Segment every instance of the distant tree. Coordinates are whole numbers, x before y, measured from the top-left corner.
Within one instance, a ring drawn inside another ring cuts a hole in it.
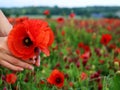
[[[119,17],[114,14],[109,14],[103,17],[108,18],[115,18],[119,19],[120,17]]]
[[[61,8],[57,6],[51,7],[43,6],[45,7],[37,6],[39,7],[30,6],[30,7],[14,8],[1,8],[7,17],[11,16],[12,15],[18,16],[21,15],[43,15],[43,11],[48,9],[49,11],[50,9],[51,15],[62,15],[66,16],[70,14],[72,9],[76,15],[84,17],[89,17],[94,13],[98,13],[104,15],[106,16],[104,17],[113,18],[111,17],[118,18],[118,17],[113,14],[117,12],[120,10],[120,7],[109,7],[101,6],[85,7],[69,8]]]
[[[6,17],[10,17],[11,15],[11,13],[7,10],[4,9],[2,10]]]

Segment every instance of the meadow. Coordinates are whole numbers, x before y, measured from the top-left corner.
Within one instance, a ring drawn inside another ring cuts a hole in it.
[[[118,19],[109,19],[105,18],[97,19],[76,19],[74,15],[73,17],[72,17],[67,18],[61,17],[54,19],[47,18],[43,20],[48,22],[52,30],[53,30],[55,39],[54,42],[50,48],[50,55],[48,58],[45,54],[41,53],[40,52],[41,62],[40,67],[35,67],[34,71],[26,70],[25,70],[21,72],[14,72],[10,70],[3,67],[0,68],[0,90],[119,90],[120,88],[119,83],[120,85],[120,20]],[[14,73],[16,76],[15,82],[13,78],[13,83],[8,82],[6,79],[8,74],[12,74],[10,73]],[[21,21],[27,18],[28,17],[20,17],[16,18],[9,18],[9,21],[13,24],[17,21]],[[54,72],[59,73],[54,76],[50,75],[55,73]],[[51,82],[47,79],[52,79]],[[53,84],[52,81],[53,81],[55,82]]]

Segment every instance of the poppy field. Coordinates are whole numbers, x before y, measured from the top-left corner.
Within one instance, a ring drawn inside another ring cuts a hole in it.
[[[25,70],[21,72],[15,72],[10,70],[3,67],[0,68],[0,90],[119,90],[120,88],[119,83],[120,85],[120,20],[118,19],[109,19],[105,18],[97,19],[78,19],[76,18],[74,13],[72,13],[67,17],[69,18],[64,18],[63,16],[56,18],[49,18],[49,11],[44,12],[47,18],[41,19],[45,21],[49,24],[49,26],[54,34],[54,40],[52,44],[49,48],[50,52],[50,56],[48,56],[42,52],[40,54],[41,60],[40,67],[35,67],[33,71],[27,70]],[[12,25],[13,23],[13,25],[17,22],[22,22],[27,19],[30,19],[27,17],[19,17],[17,18],[8,18],[8,19]],[[47,51],[44,52],[47,53]]]

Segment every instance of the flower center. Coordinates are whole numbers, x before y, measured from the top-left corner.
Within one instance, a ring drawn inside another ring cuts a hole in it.
[[[29,37],[25,37],[23,40],[23,43],[28,47],[32,45],[33,43]]]
[[[57,77],[59,78],[56,78],[56,82],[57,84],[61,83],[61,78]]]

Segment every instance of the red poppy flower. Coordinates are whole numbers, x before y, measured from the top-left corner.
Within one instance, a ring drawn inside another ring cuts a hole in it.
[[[87,79],[88,76],[87,75],[85,72],[82,72],[80,76],[81,80],[83,80]]]
[[[58,19],[57,17],[57,22],[60,23],[64,23],[64,18],[63,17],[59,17]]]
[[[84,45],[83,48],[85,52],[90,52],[90,47],[88,45]]]
[[[45,81],[44,80],[40,80],[40,84],[45,84]]]
[[[101,64],[104,64],[106,62],[103,60],[99,60],[100,65]]]
[[[69,86],[72,87],[74,86],[74,83],[73,82],[69,82]]]
[[[54,70],[53,70],[51,74],[47,80],[47,82],[56,86],[59,88],[61,88],[63,86],[64,82],[64,74],[58,70],[56,69]]]
[[[65,36],[65,31],[63,29],[61,32],[62,37],[63,36]]]
[[[16,82],[17,78],[17,76],[13,73],[9,74],[7,74],[6,77],[6,82],[10,84],[14,84]]]
[[[46,10],[42,13],[45,15],[49,15],[50,13],[50,11],[48,10]]]
[[[85,43],[82,42],[78,43],[78,47],[81,48],[85,47],[84,46],[84,44]]]
[[[71,17],[69,18],[74,18],[75,17],[75,13],[71,13],[69,16]]]
[[[80,50],[79,49],[75,49],[77,50],[75,51],[77,55],[80,55]]]
[[[28,19],[29,18],[25,16],[23,17],[16,18],[15,22],[16,20],[16,23],[20,23],[23,22],[23,21]]]
[[[13,55],[14,55],[19,58],[23,58],[21,59],[26,60],[33,57],[36,53],[35,54],[35,49],[38,48],[48,56],[49,56],[49,52],[48,47],[53,43],[54,37],[52,30],[50,28],[46,22],[41,20],[27,19],[29,20],[26,20],[22,22],[15,25],[9,34],[8,39],[8,47]]]
[[[110,44],[109,47],[111,49],[116,49],[117,45],[116,47],[116,44],[112,43],[114,44]]]
[[[89,33],[93,33],[94,32],[93,29],[87,29],[85,30]]]
[[[110,34],[103,34],[100,42],[102,43],[100,44],[106,45],[111,41],[112,37]]]
[[[109,26],[107,26],[107,30],[110,31],[112,30],[112,28],[109,24]]]
[[[120,48],[116,48],[115,51],[116,55],[118,53],[119,54],[120,52]]]
[[[84,52],[80,57],[80,58],[85,59],[89,59],[90,57],[90,52]]]

